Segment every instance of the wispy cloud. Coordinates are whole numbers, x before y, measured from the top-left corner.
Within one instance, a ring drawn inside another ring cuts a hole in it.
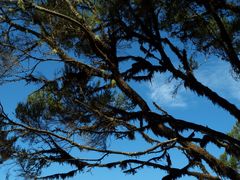
[[[240,101],[240,80],[236,81],[230,74],[230,67],[227,63],[223,62],[218,62],[214,61],[212,62],[207,62],[196,71],[195,74],[198,80],[215,91],[216,92],[223,97],[231,101]],[[178,90],[176,95],[173,95],[173,91],[175,90],[176,86],[179,82],[174,80],[169,83],[165,74],[165,76],[157,74],[149,85],[149,92],[151,100],[155,101],[165,106],[171,107],[175,107],[179,108],[182,107],[186,107],[193,102],[193,94],[182,86]]]
[[[199,81],[208,86],[220,95],[230,100],[240,101],[240,80],[237,80],[232,77],[231,73],[231,69],[229,65],[225,62],[221,62],[215,63],[214,62],[210,64],[207,64],[196,72],[196,76],[199,80]]]
[[[159,102],[161,105],[173,107],[184,107],[187,105],[184,96],[184,88],[182,87],[179,88],[177,94],[174,93],[178,84],[180,83],[175,80],[173,80],[170,82],[167,81],[167,76],[157,75],[156,75],[151,83],[149,83],[149,87],[150,91],[149,91],[151,99],[154,101]]]

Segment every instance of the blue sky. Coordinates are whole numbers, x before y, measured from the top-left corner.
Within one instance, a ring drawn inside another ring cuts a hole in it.
[[[175,117],[184,119],[207,126],[216,130],[224,132],[229,132],[235,122],[234,118],[229,115],[229,113],[214,105],[204,97],[200,97],[181,86],[176,95],[172,95],[175,85],[179,83],[179,82],[175,80],[169,84],[167,80],[169,76],[156,74],[154,78],[151,82],[141,83],[131,83],[132,87],[147,99],[147,100],[150,105],[154,101]],[[231,77],[230,72],[230,67],[224,62],[214,59],[203,63],[195,73],[199,80],[210,87],[221,95],[237,105],[239,105],[240,97],[240,87],[238,82]],[[165,174],[161,171],[149,168],[144,168],[135,175],[134,176],[121,173],[120,169],[94,169],[90,172],[78,174],[73,180],[82,179],[87,179],[91,180],[100,179],[110,180],[114,177],[117,180],[123,179],[136,180],[143,180],[148,179],[157,180]],[[0,93],[1,95],[0,100],[8,114],[13,117],[14,115],[14,109],[16,106],[17,102],[24,101],[29,93],[31,93],[38,86],[28,85],[22,81],[17,83],[7,84],[0,87]],[[57,166],[45,171],[46,174],[61,170],[63,172],[70,168],[66,166]],[[113,143],[116,148],[125,146],[127,147],[131,147],[131,142]],[[209,146],[209,151],[213,152],[217,156],[223,151],[218,151],[213,147]],[[54,72],[55,64],[49,64],[47,72]],[[138,148],[141,148],[145,146],[140,140],[138,143],[133,145]],[[1,171],[0,179],[3,178],[6,173],[4,167]],[[176,153],[176,162],[181,163],[184,159],[178,158]],[[184,177],[181,179],[194,179],[194,178]],[[10,179],[15,179],[13,175]]]

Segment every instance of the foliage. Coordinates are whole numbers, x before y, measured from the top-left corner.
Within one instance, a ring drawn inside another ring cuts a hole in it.
[[[223,178],[240,179],[239,172],[229,164],[221,162],[208,151],[207,146],[213,144],[220,148],[224,148],[227,154],[239,159],[240,155],[239,151],[240,143],[238,139],[201,125],[181,119],[177,119],[164,110],[156,102],[152,103],[159,112],[155,112],[153,108],[139,92],[131,87],[131,83],[139,83],[150,82],[156,74],[170,74],[172,79],[179,80],[184,87],[194,92],[198,96],[202,96],[225,110],[235,118],[240,120],[240,110],[234,103],[226,99],[209,87],[201,83],[195,75],[195,71],[201,63],[201,57],[206,56],[216,57],[230,65],[235,78],[239,81],[240,67],[239,52],[240,48],[239,29],[240,6],[239,1],[221,0],[217,1],[195,0],[191,1],[187,0],[93,0],[72,1],[68,0],[16,0],[8,1],[0,0],[0,55],[1,83],[22,80],[29,84],[38,84],[40,88],[28,96],[27,100],[18,104],[15,118],[11,118],[1,109],[0,119],[1,126],[0,153],[2,162],[13,160],[21,169],[22,175],[26,178],[52,179],[73,177],[76,173],[95,168],[113,168],[118,167],[125,173],[134,174],[144,167],[151,167],[165,171],[167,175],[162,179],[175,179],[185,176],[193,176],[199,179],[218,179]],[[108,141],[112,138],[120,143],[126,140],[136,143],[140,141],[145,143],[148,148],[131,152],[123,148],[112,150]],[[74,168],[70,172],[60,173],[42,177],[41,171],[55,163],[69,165]],[[62,65],[63,69],[52,78],[48,77],[48,73],[38,67],[42,65],[47,68],[56,69],[55,65],[49,66],[49,62]],[[178,151],[188,161],[181,167],[175,167],[172,150]],[[80,158],[84,152],[92,152],[89,159]],[[132,53],[132,49],[136,49],[137,53]],[[120,158],[114,161],[114,156]],[[40,69],[42,75],[37,74]],[[215,173],[208,173],[208,169]]]
[[[239,172],[240,170],[240,163],[239,158],[237,158],[234,156],[229,155],[227,154],[229,153],[225,152],[220,156],[220,160],[224,162],[227,165],[231,167],[237,171]],[[238,140],[240,140],[240,136],[239,131],[240,133],[240,124],[237,122],[234,126],[232,130],[228,133],[228,135]]]

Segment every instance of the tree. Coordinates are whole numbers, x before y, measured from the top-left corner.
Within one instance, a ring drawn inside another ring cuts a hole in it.
[[[230,136],[207,127],[174,117],[160,107],[157,103],[152,102],[159,112],[154,112],[149,103],[135,90],[130,85],[133,80],[139,83],[151,81],[154,75],[158,73],[163,74],[170,73],[172,79],[180,80],[184,87],[192,91],[224,109],[237,119],[240,119],[240,111],[237,106],[200,82],[194,74],[199,62],[196,56],[209,55],[216,56],[230,64],[233,73],[237,81],[239,77],[240,66],[239,53],[239,22],[240,6],[238,1],[170,0],[148,0],[108,0],[94,1],[90,0],[76,1],[62,0],[28,1],[20,0],[7,1],[1,0],[0,27],[1,40],[0,49],[6,49],[1,55],[2,64],[15,62],[20,71],[10,71],[10,76],[3,76],[3,82],[20,80],[24,80],[28,83],[35,83],[40,84],[41,88],[29,96],[27,102],[20,103],[16,109],[16,119],[10,119],[2,108],[1,117],[1,161],[15,160],[22,169],[23,175],[32,178],[40,178],[41,170],[55,163],[71,165],[76,168],[69,172],[54,174],[43,178],[47,179],[72,177],[78,172],[94,167],[107,168],[119,167],[126,173],[135,173],[143,167],[151,167],[162,170],[169,174],[162,179],[175,179],[186,175],[196,177],[200,179],[218,179],[225,177],[232,179],[240,179],[240,174],[235,169],[217,159],[207,150],[206,146],[211,143],[225,149],[227,153],[239,159],[240,142]],[[108,138],[135,140],[140,135],[151,148],[136,152],[129,152],[118,150],[110,150],[106,144]],[[38,66],[50,62],[63,63],[64,69],[53,80],[36,74]],[[172,149],[178,150],[188,161],[180,168],[175,167],[172,161],[173,157]],[[82,151],[95,152],[99,157],[86,159],[80,158]],[[138,54],[126,55],[123,50],[137,48]],[[118,155],[120,159],[115,161],[111,159],[111,155]],[[212,170],[214,174],[208,173],[208,169]]]
[[[225,152],[220,156],[220,160],[234,169],[239,172],[240,170],[240,163],[239,159],[234,156],[229,155],[227,154],[229,153]],[[238,140],[240,139],[239,131],[240,129],[240,124],[237,122],[234,126],[232,130],[228,133],[228,135]]]

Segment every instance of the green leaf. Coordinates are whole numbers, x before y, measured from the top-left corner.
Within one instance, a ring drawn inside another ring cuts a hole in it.
[[[25,10],[24,1],[22,0],[18,0],[17,4],[18,6],[19,7],[23,10]]]

